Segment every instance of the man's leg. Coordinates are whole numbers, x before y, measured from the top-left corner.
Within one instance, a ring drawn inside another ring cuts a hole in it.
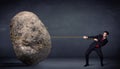
[[[93,50],[93,48],[89,47],[86,52],[85,54],[86,64],[83,66],[86,66],[84,67],[89,66],[89,56],[90,54]]]
[[[100,58],[100,62],[101,66],[104,66],[103,61],[103,54],[101,50],[101,48],[96,48],[96,50],[95,50],[99,57]]]

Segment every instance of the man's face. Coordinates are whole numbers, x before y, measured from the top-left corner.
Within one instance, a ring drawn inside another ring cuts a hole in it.
[[[106,37],[107,35],[106,31],[105,33],[104,31],[103,36]]]

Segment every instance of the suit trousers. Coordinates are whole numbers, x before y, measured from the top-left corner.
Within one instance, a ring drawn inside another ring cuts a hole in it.
[[[95,51],[99,57],[100,59],[100,63],[102,66],[103,62],[103,54],[100,46],[100,48],[95,48],[94,46],[92,47],[90,46],[87,50],[85,54],[86,64],[89,64],[89,56],[93,50],[94,51]]]

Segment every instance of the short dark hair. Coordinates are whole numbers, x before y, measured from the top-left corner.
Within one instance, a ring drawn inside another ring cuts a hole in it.
[[[103,31],[106,33],[107,33],[108,36],[109,34],[109,32],[108,31]]]

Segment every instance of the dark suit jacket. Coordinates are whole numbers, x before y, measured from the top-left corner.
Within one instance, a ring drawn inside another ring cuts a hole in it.
[[[102,41],[103,35],[99,34],[100,35],[92,36],[88,36],[88,38],[93,39],[95,38],[99,40],[98,41],[94,41],[90,46],[94,46],[99,45],[101,47],[107,44],[108,43],[108,39],[107,38],[103,40]]]

